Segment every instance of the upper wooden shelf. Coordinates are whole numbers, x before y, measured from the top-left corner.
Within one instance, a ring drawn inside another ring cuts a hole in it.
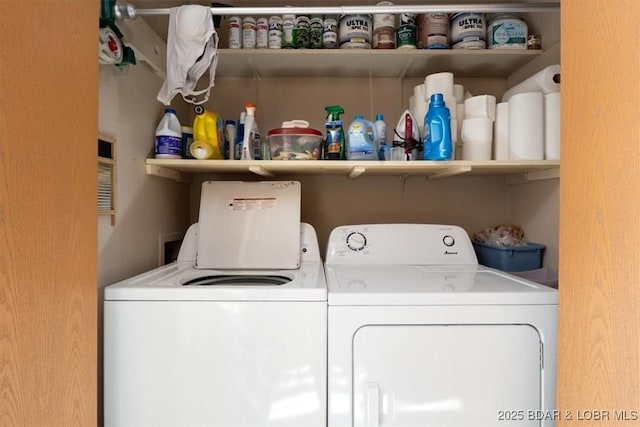
[[[423,77],[432,73],[448,71],[454,73],[458,77],[484,76],[489,77],[507,77],[520,68],[542,54],[543,50],[444,50],[412,50],[334,49],[300,50],[278,49],[218,49],[219,56],[216,77],[254,77],[258,78],[275,77],[386,77],[394,78]]]
[[[425,175],[431,178],[440,178],[462,174],[481,175],[514,175],[507,181],[513,183],[541,179],[558,178],[560,162],[552,160],[536,161],[441,161],[328,161],[322,160],[300,161],[262,161],[258,160],[244,161],[214,160],[146,159],[146,174],[160,176],[178,181],[189,181],[188,174],[201,173],[252,173],[266,177],[272,177],[283,174],[342,174],[351,178],[355,178],[363,174],[384,175]]]

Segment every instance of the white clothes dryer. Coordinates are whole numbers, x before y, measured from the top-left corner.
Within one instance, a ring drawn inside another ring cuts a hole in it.
[[[338,227],[330,234],[325,265],[328,293],[328,423],[329,427],[346,426],[500,426],[505,425],[554,426],[557,332],[557,290],[479,265],[467,233],[457,226],[412,224],[375,224]]]
[[[227,249],[235,245],[250,252],[255,235],[247,232],[254,223],[249,217],[245,229],[237,228],[233,238],[240,240],[228,245],[218,234],[203,235],[203,230],[211,230],[211,224],[203,225],[207,218],[226,224],[226,215],[242,215],[260,220],[262,214],[272,215],[285,204],[280,193],[267,195],[259,187],[257,193],[245,194],[246,185],[234,186],[230,200],[227,186],[223,184],[210,194],[215,203],[203,196],[199,223],[192,225],[187,232],[176,262],[109,286],[105,288],[104,320],[104,419],[107,426],[326,426],[326,355],[327,295],[325,278],[315,231],[311,225],[292,220],[297,229],[295,257],[281,261],[297,268],[214,268],[215,262],[238,263],[238,256],[221,256],[214,242]],[[247,183],[250,188],[276,185],[272,183]],[[264,263],[255,252],[248,264]],[[269,223],[263,222],[261,232],[269,234]],[[208,212],[216,202],[220,208],[216,214]],[[216,254],[208,259],[199,257],[203,254]],[[199,261],[207,268],[198,268]]]

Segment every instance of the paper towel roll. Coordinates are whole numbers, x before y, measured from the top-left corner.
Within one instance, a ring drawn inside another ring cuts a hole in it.
[[[465,110],[465,118],[481,118],[486,117],[495,120],[495,112],[496,100],[495,96],[489,95],[480,95],[469,98],[464,101]]]
[[[530,92],[539,92],[545,94],[560,92],[560,65],[556,64],[547,67],[520,83],[514,86],[505,92],[502,99],[502,102],[508,102],[513,95]]]
[[[464,86],[460,84],[454,84],[454,95],[456,98],[458,104],[463,103],[464,101]]]
[[[413,94],[416,99],[420,99],[426,102],[427,102],[426,94],[425,89],[425,85],[424,83],[413,87]]]
[[[517,94],[511,97],[508,103],[509,107],[508,118],[509,126],[509,160],[543,160],[544,156],[544,95],[539,92],[530,92],[526,93]]]
[[[461,136],[463,145],[469,142],[486,142],[490,144],[492,140],[493,128],[493,122],[488,118],[467,118],[462,121]]]
[[[454,77],[453,73],[449,72],[442,72],[428,75],[425,79],[425,93],[426,99],[430,99],[431,95],[434,93],[441,93],[444,95],[454,95]]]
[[[457,125],[456,134],[457,132],[457,140],[460,145],[462,143],[461,134],[462,123],[464,118],[464,104],[458,104],[456,105],[457,115],[456,119]]]
[[[493,121],[488,118],[472,118],[463,120],[461,132],[462,143],[462,160],[481,161],[491,160],[492,150],[492,141]]]
[[[493,157],[496,160],[509,160],[509,134],[508,136],[509,128],[509,105],[506,101],[505,103],[498,103],[496,106],[496,118],[494,124],[494,134]]]
[[[551,93],[544,95],[544,158],[551,160],[560,160],[560,93]]]

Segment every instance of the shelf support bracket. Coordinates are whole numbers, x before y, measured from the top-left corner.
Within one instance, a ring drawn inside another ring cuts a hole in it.
[[[353,179],[354,179],[360,176],[366,172],[366,168],[361,166],[355,166],[349,171],[348,178]]]
[[[438,179],[458,175],[472,171],[472,166],[454,166],[442,170],[433,174],[428,175],[428,179]]]
[[[261,166],[256,165],[252,165],[248,167],[249,171],[257,175],[265,177],[274,177],[275,175]]]
[[[145,170],[147,175],[151,175],[165,178],[173,180],[180,183],[190,183],[190,178],[184,175],[178,171],[165,167],[154,165],[145,165]]]
[[[554,168],[552,169],[546,169],[528,172],[520,174],[513,174],[505,176],[505,182],[510,185],[519,184],[525,183],[533,181],[543,180],[560,178],[560,172],[559,168]]]

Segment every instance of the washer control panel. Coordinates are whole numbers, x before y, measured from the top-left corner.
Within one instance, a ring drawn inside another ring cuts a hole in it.
[[[367,238],[362,232],[358,231],[353,231],[346,236],[346,242],[347,248],[353,251],[360,251],[366,248],[367,242]]]
[[[457,226],[430,224],[371,224],[367,225],[354,225],[338,227],[332,231],[327,248],[326,264],[365,264],[404,265],[450,265],[455,264],[466,265],[470,264],[477,265],[477,259],[469,237],[465,230]]]

